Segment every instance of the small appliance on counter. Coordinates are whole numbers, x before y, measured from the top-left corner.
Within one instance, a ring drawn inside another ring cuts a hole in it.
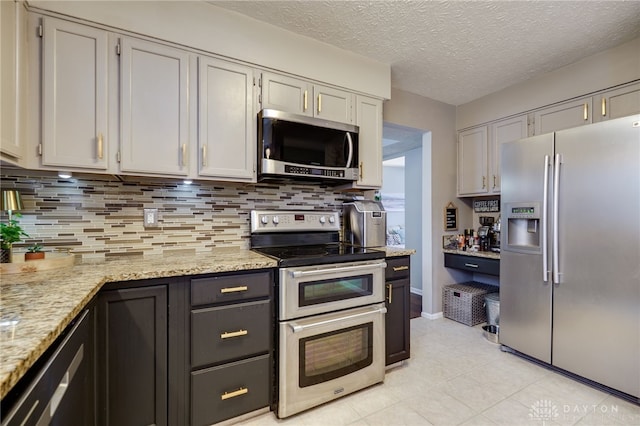
[[[490,216],[479,216],[480,226],[478,229],[480,251],[491,251],[498,252],[500,251],[499,230],[499,220],[495,223],[495,218]],[[498,230],[496,232],[496,224]]]
[[[343,238],[345,242],[364,247],[382,247],[386,246],[386,212],[381,202],[369,200],[354,200],[354,201],[343,204]]]

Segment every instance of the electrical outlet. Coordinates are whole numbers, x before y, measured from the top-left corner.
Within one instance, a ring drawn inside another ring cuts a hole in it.
[[[158,227],[158,209],[156,208],[151,208],[149,209],[144,209],[143,223],[145,228]]]

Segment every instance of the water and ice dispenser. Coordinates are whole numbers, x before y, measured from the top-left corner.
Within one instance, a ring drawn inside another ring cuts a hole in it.
[[[525,203],[510,203],[505,205],[503,209],[503,217],[506,219],[503,228],[504,238],[503,243],[507,243],[504,249],[529,253],[534,252],[539,252],[541,248],[542,237],[541,233],[542,229],[540,203],[531,202]]]

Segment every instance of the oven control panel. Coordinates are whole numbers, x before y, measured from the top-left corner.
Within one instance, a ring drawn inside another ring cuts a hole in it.
[[[339,231],[340,227],[339,212],[335,211],[304,211],[264,210],[264,211],[251,211],[251,233],[270,232],[303,231]]]

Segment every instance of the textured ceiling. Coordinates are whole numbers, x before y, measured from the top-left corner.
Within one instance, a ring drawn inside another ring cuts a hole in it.
[[[391,65],[391,83],[393,87],[454,105],[459,105],[579,60],[585,57],[640,36],[640,1],[390,1],[208,1],[213,4]]]

